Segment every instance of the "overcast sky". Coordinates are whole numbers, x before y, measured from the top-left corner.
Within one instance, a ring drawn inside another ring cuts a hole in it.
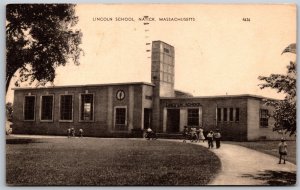
[[[280,54],[288,45],[296,42],[296,7],[291,5],[166,5],[82,5],[77,5],[76,12],[79,18],[78,28],[80,28],[83,34],[81,47],[86,54],[80,58],[81,66],[76,66],[71,63],[65,67],[58,68],[54,85],[100,84],[105,83],[128,82],[151,82],[151,54],[145,50],[152,48],[145,44],[158,39],[175,47],[175,89],[189,92],[196,96],[247,94],[252,94],[275,98],[283,98],[274,90],[260,90],[258,76],[267,76],[273,73],[285,73],[289,61],[297,59],[295,55],[290,53]],[[194,18],[189,21],[158,21],[164,17],[177,18]],[[143,21],[137,20],[145,16],[153,17],[156,21],[149,21],[149,25],[144,25]],[[115,21],[115,17],[132,18],[136,21]],[[95,21],[96,18],[107,19],[112,18],[112,21]],[[249,18],[251,21],[243,21],[243,18]]]

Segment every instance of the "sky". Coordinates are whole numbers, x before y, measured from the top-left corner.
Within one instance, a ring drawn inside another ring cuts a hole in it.
[[[83,34],[81,47],[84,51],[84,56],[81,56],[79,67],[70,62],[67,66],[58,68],[54,84],[57,86],[68,85],[94,84],[128,82],[151,82],[151,52],[146,52],[152,47],[146,44],[156,40],[161,40],[175,47],[175,89],[191,93],[195,96],[202,96],[252,94],[281,99],[285,96],[270,89],[261,90],[258,85],[262,82],[258,80],[258,76],[267,76],[272,73],[285,74],[288,63],[296,59],[295,54],[287,53],[281,55],[282,51],[290,44],[296,42],[296,7],[292,5],[214,5],[210,4],[170,5],[145,5],[79,4],[76,8],[76,13],[79,18],[78,27]],[[189,18],[191,21],[160,21],[159,18]],[[156,19],[145,26],[143,21],[138,21],[145,16]],[[116,17],[133,19],[135,21],[115,21]],[[8,94],[7,101],[13,96]],[[243,18],[250,19],[250,21],[243,21]],[[95,22],[96,18],[101,19]]]

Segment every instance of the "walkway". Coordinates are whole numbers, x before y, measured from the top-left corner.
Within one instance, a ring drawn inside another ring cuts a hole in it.
[[[220,149],[209,149],[213,152],[220,158],[222,165],[220,173],[211,181],[209,185],[259,185],[274,184],[278,183],[278,179],[284,183],[284,175],[287,179],[294,171],[295,173],[297,169],[296,165],[286,161],[286,164],[278,164],[278,158],[273,156],[250,149],[241,146],[223,143]],[[196,143],[198,144],[207,147],[207,143]]]

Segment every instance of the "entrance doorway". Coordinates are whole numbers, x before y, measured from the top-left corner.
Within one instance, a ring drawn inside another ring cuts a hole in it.
[[[147,129],[148,127],[152,128],[151,123],[152,109],[146,108],[144,108],[144,129]]]
[[[179,132],[180,120],[180,109],[167,109],[167,132],[170,133],[174,133]]]

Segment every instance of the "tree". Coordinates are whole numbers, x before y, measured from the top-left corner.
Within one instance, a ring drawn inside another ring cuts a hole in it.
[[[7,63],[6,78],[6,93],[7,91],[12,77],[18,74],[19,78],[15,84],[17,87],[21,83],[27,81],[31,84],[35,81],[39,84],[44,84],[48,82],[53,82],[55,77],[55,68],[61,65],[65,66],[67,62],[71,60],[77,65],[79,64],[79,58],[82,51],[80,47],[82,34],[80,30],[74,28],[79,19],[75,15],[75,4],[9,4],[6,8],[6,59]]]
[[[287,75],[276,74],[272,74],[268,77],[259,76],[259,80],[266,82],[259,85],[261,89],[270,88],[277,89],[278,93],[282,92],[286,94],[284,100],[274,101],[276,100],[267,100],[266,104],[274,106],[275,110],[272,116],[274,117],[275,121],[275,127],[272,129],[275,131],[285,131],[285,133],[289,132],[291,135],[296,134],[296,74],[296,63],[291,61],[287,68]],[[286,48],[283,53],[291,52],[289,53],[296,53],[296,44],[292,44]]]
[[[8,121],[11,121],[12,119],[13,110],[13,106],[11,102],[7,102],[6,105],[6,117]]]

